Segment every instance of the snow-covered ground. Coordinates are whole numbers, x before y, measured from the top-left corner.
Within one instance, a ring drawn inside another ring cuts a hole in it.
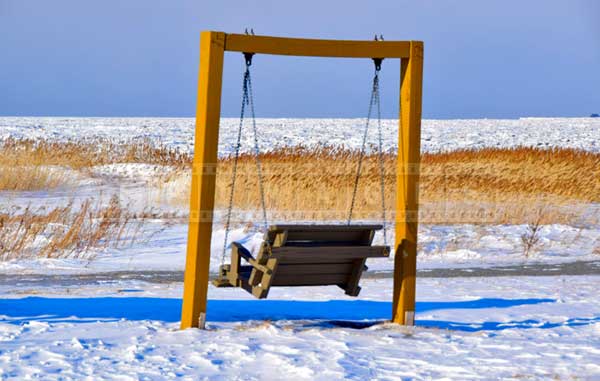
[[[183,284],[118,280],[71,284],[0,282],[0,379],[89,380],[157,380],[170,379],[199,380],[285,380],[530,379],[600,379],[600,275],[526,277],[417,278],[417,328],[400,327],[385,323],[391,312],[392,280],[387,276],[362,279],[359,299],[348,298],[337,287],[273,288],[267,300],[254,300],[242,290],[209,288],[208,331],[178,331]],[[600,226],[545,225],[539,232],[540,240],[528,258],[524,258],[521,236],[526,233],[527,225],[420,225],[419,269],[475,267],[600,260]],[[600,119],[529,118],[516,120],[426,120],[423,124],[423,150],[429,152],[466,148],[531,146],[579,148],[600,153]],[[181,271],[184,267],[187,225],[176,217],[172,220],[149,220],[145,224],[146,239],[122,247],[103,249],[90,261],[83,259],[24,259],[0,262],[0,277],[29,274],[51,275],[127,271]],[[51,140],[80,140],[101,137],[124,141],[143,138],[187,151],[192,149],[193,119],[131,118],[4,118],[0,118],[0,138],[41,138]],[[67,201],[118,194],[124,205],[135,210],[149,206],[170,209],[160,198],[174,187],[155,191],[144,185],[160,168],[139,163],[93,167],[94,178],[77,179],[68,189],[0,194],[0,208],[64,205]],[[262,149],[272,148],[271,141],[286,145],[336,144],[357,149],[361,120],[297,119],[260,119]],[[218,211],[213,235],[211,271],[217,271],[223,242],[222,211]],[[222,120],[220,155],[231,152],[237,119]],[[256,249],[261,237],[256,228],[243,229],[238,226],[229,237]],[[396,121],[384,121],[386,148],[395,147]],[[368,262],[370,271],[390,271],[394,263],[388,258]],[[599,205],[589,205],[589,213],[598,213]],[[252,148],[249,133],[243,147]],[[376,235],[375,241],[382,244],[382,235]]]
[[[185,380],[310,380],[527,379],[600,379],[600,300],[597,296],[600,276],[548,277],[418,279],[417,327],[409,328],[390,325],[383,322],[390,317],[392,284],[390,279],[363,280],[363,292],[359,300],[348,298],[336,287],[274,289],[268,300],[256,301],[238,289],[209,289],[208,330],[177,331],[181,302],[181,284],[151,284],[135,282],[39,289],[4,285],[0,290],[0,379],[89,380],[158,380],[179,378]]]

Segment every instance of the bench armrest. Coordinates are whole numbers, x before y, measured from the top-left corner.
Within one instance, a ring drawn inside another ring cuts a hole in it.
[[[265,266],[259,263],[245,247],[240,243],[235,241],[231,243],[237,248],[237,253],[252,266],[266,274],[270,274],[273,272]]]

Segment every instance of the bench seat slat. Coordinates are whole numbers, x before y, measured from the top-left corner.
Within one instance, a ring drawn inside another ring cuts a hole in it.
[[[380,224],[368,224],[352,225],[330,224],[322,225],[302,224],[288,225],[282,224],[277,225],[271,225],[268,230],[271,231],[286,231],[290,232],[301,231],[353,231],[376,230],[380,230],[384,227]]]
[[[338,260],[346,259],[345,260],[364,258],[386,257],[390,255],[386,246],[349,246],[327,247],[292,247],[285,246],[272,249],[272,256],[278,258],[281,265],[290,262],[298,263],[299,262],[306,262],[311,263],[316,260],[325,259],[331,259],[335,258]]]
[[[339,274],[296,274],[282,275],[278,274],[272,281],[271,286],[298,286],[331,285],[343,284],[347,282],[349,275],[341,273]]]
[[[313,263],[309,264],[279,264],[277,271],[277,277],[290,274],[336,274],[340,273],[351,274],[354,262],[347,261],[349,262],[337,263],[327,263],[317,264]]]

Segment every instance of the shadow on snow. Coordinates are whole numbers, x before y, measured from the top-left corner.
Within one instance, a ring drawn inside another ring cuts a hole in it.
[[[167,322],[176,322],[180,320],[181,299],[133,297],[68,298],[27,297],[18,299],[0,299],[0,322],[22,324],[31,321],[69,322],[82,323],[80,322],[131,320],[155,320]],[[353,301],[342,300],[320,301],[248,300],[209,300],[207,321],[212,322],[234,322],[256,320],[312,320],[323,321],[321,326],[335,326],[353,328],[364,328],[381,322],[390,318],[391,310],[391,302],[357,300]],[[566,321],[555,323],[532,320],[501,322],[478,322],[474,323],[431,320],[417,320],[417,324],[421,326],[463,331],[498,330],[513,328],[553,328],[561,326],[579,326],[600,322],[600,316],[592,318],[573,318]],[[417,314],[433,310],[503,308],[556,302],[552,299],[517,299],[484,298],[468,301],[440,302],[417,302]]]

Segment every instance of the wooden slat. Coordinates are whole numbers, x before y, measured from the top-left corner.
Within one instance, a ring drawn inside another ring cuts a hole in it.
[[[321,225],[313,224],[279,224],[275,225],[271,225],[269,228],[269,231],[353,231],[376,230],[380,230],[384,227],[379,224],[365,224],[343,225],[325,224]]]
[[[364,231],[288,231],[286,245],[291,245],[298,241],[311,242],[319,242],[323,241],[328,242],[343,242],[352,245],[369,245],[368,237],[371,231],[372,230],[366,230],[366,235]]]
[[[260,248],[258,254],[256,258],[257,262],[263,265],[266,265],[269,259],[269,255],[267,250],[265,244],[263,243]],[[249,283],[253,286],[260,284],[262,280],[263,275],[263,271],[253,271],[250,276]]]
[[[255,290],[253,290],[253,294],[257,297],[262,299],[267,297],[269,290],[275,279],[277,279],[278,259],[273,257],[270,257],[265,265],[272,272],[263,274],[261,282],[260,287]],[[259,271],[254,268],[253,273]]]
[[[296,240],[292,241],[287,241],[285,246],[288,247],[337,247],[342,246],[351,247],[369,246],[366,240],[350,241],[339,241],[301,240]]]
[[[272,250],[272,256],[276,257],[280,259],[280,264],[290,263],[292,262],[299,263],[303,262],[312,263],[320,259],[330,259],[335,258],[339,260],[344,259],[352,259],[376,257],[385,257],[389,255],[389,249],[385,246],[361,246],[339,247],[290,247],[286,246]]]
[[[348,279],[348,274],[296,274],[282,275],[278,274],[273,280],[271,284],[273,286],[299,286],[322,285],[331,285],[346,284]]]
[[[275,237],[272,244],[273,247],[278,247],[286,245],[287,240],[288,236],[288,231],[281,231],[283,232],[278,232]]]
[[[241,264],[241,258],[239,254],[239,247],[235,245],[232,245],[231,252],[231,262],[227,271],[227,276],[231,284],[236,284],[238,280]]]
[[[342,257],[344,258],[313,257],[309,260],[301,257],[287,256],[284,263],[279,262],[282,265],[288,265],[311,264],[317,264],[338,263],[351,263],[354,258]]]
[[[277,271],[277,275],[300,274],[337,274],[342,273],[349,274],[353,269],[353,262],[347,262],[343,263],[329,263],[313,264],[315,263],[307,264],[279,264]]]
[[[280,55],[303,56],[336,57],[359,58],[399,58],[408,57],[410,52],[410,41],[363,41],[341,40],[323,40],[246,35],[238,34],[226,34],[225,51],[249,52],[254,53]]]
[[[314,225],[301,224],[297,225],[271,225],[264,238],[274,246],[292,245],[297,244],[299,240],[304,243],[313,242],[339,242],[338,245],[370,245],[374,231],[382,229],[382,225]],[[285,234],[285,240],[282,240],[281,234]]]

